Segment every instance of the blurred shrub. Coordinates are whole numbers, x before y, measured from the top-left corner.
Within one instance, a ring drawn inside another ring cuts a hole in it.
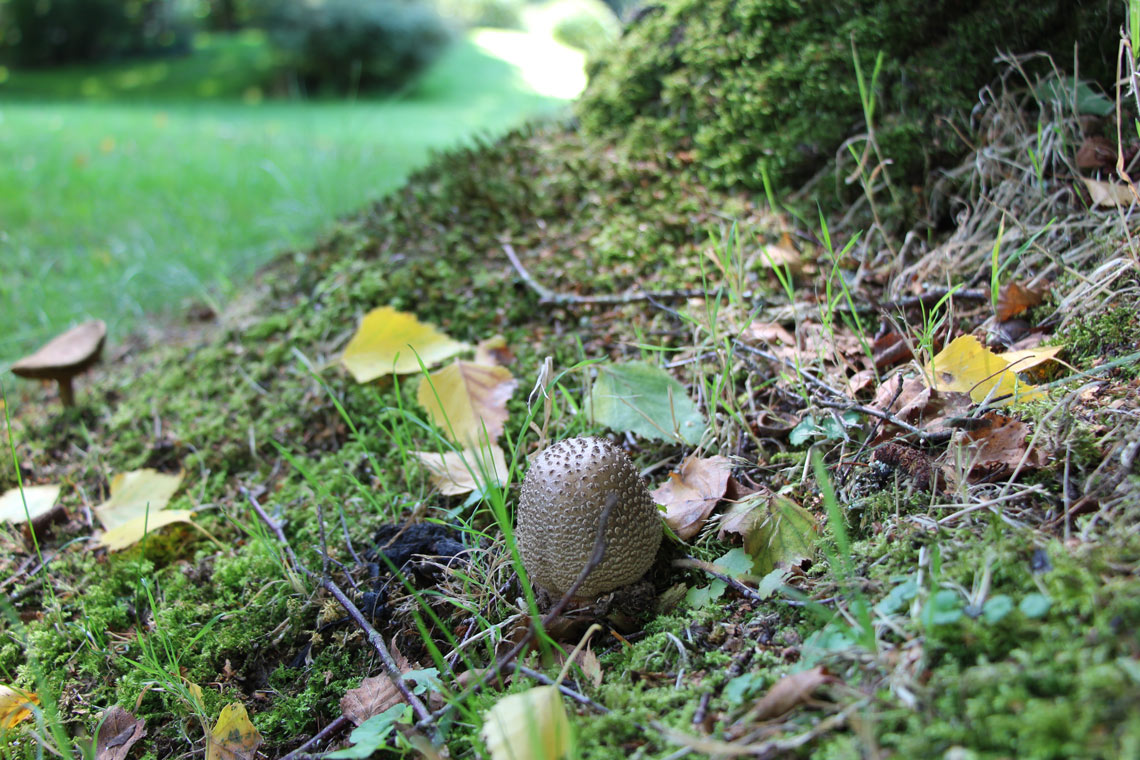
[[[437,0],[437,6],[441,14],[450,21],[465,27],[488,27],[512,29],[523,29],[522,14],[525,0]]]
[[[203,20],[208,29],[217,30],[232,31],[245,28],[252,25],[256,22],[256,0],[197,0],[196,15]]]
[[[613,10],[605,3],[600,0],[555,0],[551,5],[557,18],[552,28],[553,37],[562,43],[585,51],[592,57],[620,37],[621,25]]]
[[[189,49],[192,31],[192,4],[181,0],[0,0],[0,56],[16,65],[36,66],[95,61],[124,56],[184,52]]]
[[[343,92],[358,88],[392,89],[403,85],[438,57],[451,39],[450,29],[433,6],[421,0],[264,0],[263,23],[273,43],[286,56],[286,62],[309,92]]]

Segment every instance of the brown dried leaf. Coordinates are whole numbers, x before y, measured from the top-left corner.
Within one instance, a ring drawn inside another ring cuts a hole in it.
[[[1102,135],[1094,135],[1085,139],[1077,151],[1075,159],[1077,168],[1082,169],[1095,169],[1108,168],[1114,166],[1116,162],[1117,153],[1115,144]]]
[[[989,426],[974,430],[966,434],[972,455],[970,476],[975,478],[1009,474],[1025,459],[1022,470],[1039,468],[1047,462],[1046,452],[1036,445],[1026,458],[1030,428],[1025,422],[992,412],[981,417],[989,422]]]
[[[125,760],[132,746],[146,735],[145,720],[139,719],[118,705],[115,705],[103,713],[96,740],[96,760]]]
[[[878,369],[887,368],[914,357],[910,346],[902,334],[893,330],[873,340],[872,347],[874,367]]]
[[[748,713],[748,718],[756,722],[760,722],[777,718],[810,701],[812,695],[819,687],[837,680],[822,665],[811,669],[786,675],[776,682]]]
[[[1041,303],[1043,299],[1043,293],[1025,287],[1016,282],[1011,281],[1000,289],[996,309],[997,316],[1000,321],[1004,321],[1016,316]]]
[[[358,726],[366,720],[385,711],[403,700],[403,696],[387,674],[382,673],[377,676],[365,678],[358,687],[348,690],[342,698],[340,704],[343,715]],[[401,673],[409,672],[413,667],[393,644],[391,649],[392,655]]]
[[[665,521],[681,540],[688,540],[699,532],[714,508],[724,495],[731,469],[730,461],[724,456],[701,458],[692,455],[684,461],[679,473],[670,473],[669,480],[651,493],[656,503],[666,506]]]

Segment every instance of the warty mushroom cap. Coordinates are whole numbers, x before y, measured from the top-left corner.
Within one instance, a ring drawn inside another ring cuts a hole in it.
[[[19,360],[10,367],[12,373],[23,378],[59,381],[61,400],[66,406],[72,404],[71,379],[97,362],[101,354],[106,335],[106,324],[99,319],[78,325],[55,337],[32,354]]]
[[[662,523],[658,509],[628,455],[608,440],[594,437],[578,437],[555,443],[535,457],[524,479],[518,509],[515,532],[520,555],[531,581],[557,597],[566,593],[590,560],[597,538],[599,524],[611,492],[618,495],[605,526],[605,554],[575,594],[579,598],[592,598],[639,580],[652,565],[662,537]]]

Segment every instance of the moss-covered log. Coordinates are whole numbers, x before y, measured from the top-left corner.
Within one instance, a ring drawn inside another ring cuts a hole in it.
[[[667,0],[644,8],[609,57],[598,63],[578,113],[588,134],[621,138],[636,154],[695,165],[704,181],[719,187],[762,188],[761,169],[765,166],[778,187],[788,187],[817,171],[850,136],[866,129],[854,62],[856,54],[867,80],[880,53],[884,59],[878,81],[875,120],[883,153],[894,162],[896,177],[914,182],[931,163],[942,163],[965,148],[946,120],[969,111],[980,88],[996,76],[995,56],[1000,52],[1048,51],[1062,70],[1072,72],[1076,44],[1082,77],[1111,80],[1123,5],[1117,0],[1047,0],[1029,5],[992,0]]]

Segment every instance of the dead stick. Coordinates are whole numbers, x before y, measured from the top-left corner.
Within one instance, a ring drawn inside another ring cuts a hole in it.
[[[341,605],[357,625],[364,631],[369,642],[379,655],[384,671],[416,714],[420,721],[430,720],[431,714],[424,705],[408,688],[403,679],[403,674],[385,645],[382,636],[372,626],[357,607],[329,577],[318,578],[301,563],[292,549],[279,525],[271,519],[248,489],[243,489],[249,502],[259,517],[275,534],[291,562],[308,576],[317,580]]]
[[[279,760],[296,760],[307,753],[308,748],[316,747],[332,738],[349,727],[352,723],[346,716],[342,715],[330,723],[323,729],[303,744],[284,756]]]
[[[575,294],[555,292],[539,283],[526,271],[510,243],[503,243],[502,247],[516,271],[527,285],[539,295],[540,304],[573,305],[621,305],[658,298],[664,300],[682,300],[690,298],[706,298],[711,293],[705,289],[679,289],[664,291],[628,291],[617,294],[604,294],[584,296]],[[750,291],[742,294],[742,298],[750,300],[758,296]]]

